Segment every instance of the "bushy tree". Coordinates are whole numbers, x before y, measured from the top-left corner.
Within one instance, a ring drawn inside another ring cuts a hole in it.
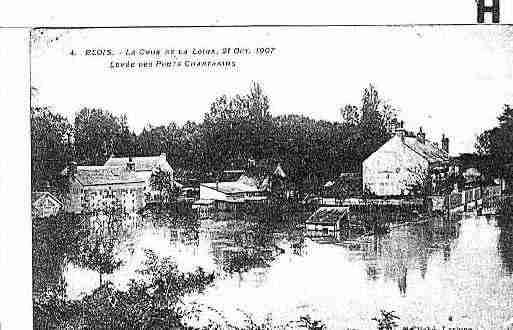
[[[502,113],[498,118],[498,126],[484,132],[478,136],[475,147],[478,153],[482,155],[490,155],[493,164],[489,171],[493,171],[496,174],[501,174],[501,169],[504,164],[513,163],[513,106],[505,104]]]
[[[120,156],[128,156],[134,153],[135,149],[135,134],[130,131],[125,114],[119,117],[114,115],[109,111],[97,108],[83,108],[76,114],[74,124],[76,157],[78,162],[89,165],[101,165],[113,154]]]
[[[154,190],[158,191],[160,195],[160,199],[162,203],[168,203],[173,200],[177,199],[180,190],[173,179],[171,173],[160,169],[155,170],[150,177],[150,185]]]
[[[30,110],[31,122],[31,154],[32,176],[32,186],[35,190],[46,182],[54,185],[58,181],[59,173],[73,156],[73,132],[72,127],[68,120],[62,116],[53,112],[47,107],[35,107]]]

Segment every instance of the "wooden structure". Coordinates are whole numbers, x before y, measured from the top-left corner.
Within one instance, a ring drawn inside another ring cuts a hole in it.
[[[349,211],[349,207],[321,207],[313,213],[306,221],[306,227],[307,231],[321,232],[324,235],[328,235],[333,234],[339,231],[342,226],[342,222],[348,220]]]
[[[55,196],[48,192],[33,192],[31,196],[32,206],[32,216],[42,218],[56,215],[63,207],[63,203]]]

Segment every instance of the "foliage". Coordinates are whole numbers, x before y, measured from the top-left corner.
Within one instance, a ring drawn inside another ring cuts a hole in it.
[[[322,330],[327,329],[326,325],[320,320],[315,320],[310,317],[310,315],[305,315],[307,316],[301,316],[300,319],[300,327],[305,328],[309,330]]]
[[[234,96],[222,95],[213,100],[201,123],[188,122],[181,126],[173,122],[162,126],[147,125],[138,136],[128,127],[126,115],[116,116],[104,109],[83,108],[76,114],[73,129],[74,143],[77,163],[84,165],[102,165],[111,154],[119,156],[148,156],[166,152],[181,180],[194,179],[198,181],[215,180],[223,170],[240,168],[250,160],[270,160],[281,165],[287,174],[288,183],[303,196],[309,193],[317,193],[324,183],[343,172],[361,172],[361,162],[391,137],[393,127],[397,122],[397,110],[384,100],[373,85],[363,89],[360,106],[346,105],[342,111],[343,122],[333,122],[313,119],[302,115],[270,115],[271,103],[260,84],[252,83],[248,92]],[[63,160],[55,168],[61,168],[65,165]],[[64,150],[61,158],[70,158]],[[32,146],[38,151],[39,143]]]
[[[74,128],[75,136],[75,144],[77,159],[81,163],[89,165],[103,165],[110,155],[115,154],[118,156],[128,156],[134,153],[135,147],[135,134],[131,132],[128,126],[126,114],[118,117],[106,110],[94,108],[82,108],[75,116]]]
[[[123,263],[119,260],[116,260],[114,252],[115,244],[113,240],[97,235],[93,236],[89,243],[83,246],[77,259],[81,265],[99,273],[100,283],[100,287],[103,283],[102,278],[103,274],[110,274],[120,267]]]
[[[42,186],[46,182],[56,185],[60,185],[57,178],[59,173],[67,163],[72,155],[72,148],[73,134],[71,124],[62,116],[53,112],[47,107],[33,107],[30,112],[31,122],[31,154],[32,176],[32,187]]]
[[[52,296],[44,300],[36,300],[34,304],[35,326],[55,328],[70,326],[81,329],[163,329],[174,328],[187,329],[182,320],[188,313],[180,307],[179,302],[184,295],[197,292],[202,292],[214,279],[214,274],[204,272],[200,267],[196,272],[185,273],[179,272],[176,265],[168,258],[158,258],[152,251],[147,251],[147,260],[140,274],[146,275],[146,280],[132,280],[127,291],[118,290],[109,282],[104,283],[90,294],[79,300],[73,301],[63,299],[56,296]]]
[[[391,137],[394,129],[398,123],[398,110],[392,106],[380,96],[374,85],[371,84],[362,91],[361,106],[347,105],[340,110],[342,118],[347,126],[353,129],[354,133],[353,140],[358,143],[353,150],[356,154],[357,158],[360,162],[367,157]]]
[[[400,319],[398,316],[396,316],[394,311],[390,311],[381,310],[380,312],[381,316],[377,317],[371,319],[377,322],[377,329],[380,330],[391,330],[398,326],[395,320]]]
[[[497,206],[496,214],[497,222],[500,227],[505,227],[512,226],[513,224],[513,200],[512,196],[503,196],[500,200]]]
[[[484,155],[482,154],[490,155],[492,159],[493,165],[491,169],[495,171],[495,174],[501,174],[499,171],[503,164],[513,163],[513,105],[504,105],[502,114],[498,118],[498,126],[484,132],[478,136],[475,146],[478,153]]]
[[[426,196],[429,191],[431,180],[427,168],[419,165],[409,168],[407,168],[408,174],[403,181],[403,184],[405,188],[404,195],[422,196]]]
[[[180,192],[180,188],[176,184],[170,172],[161,170],[162,169],[158,169],[153,172],[150,178],[150,186],[155,190],[160,191],[160,198],[162,203],[168,203],[173,200],[174,201],[178,196]]]

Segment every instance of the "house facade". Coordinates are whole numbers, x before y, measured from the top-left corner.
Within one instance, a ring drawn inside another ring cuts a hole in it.
[[[363,190],[379,196],[403,196],[412,194],[418,189],[425,189],[429,193],[437,190],[438,188],[449,175],[451,170],[449,152],[449,140],[443,135],[440,147],[426,139],[422,129],[415,135],[407,132],[401,127],[396,130],[395,135],[375,152],[364,160],[362,167]]]
[[[105,210],[110,207],[117,206],[121,207],[124,211],[136,211],[145,206],[146,202],[145,197],[145,192],[147,188],[146,176],[138,174],[134,169],[134,163],[130,162],[125,166],[77,166],[73,164],[67,168],[69,179],[69,193],[65,205],[66,212],[80,213],[98,210]]]
[[[35,217],[42,218],[56,215],[63,207],[63,203],[54,195],[48,192],[33,192],[31,196],[32,208],[32,216]]]
[[[103,166],[78,166],[72,162],[61,174],[68,176],[69,182],[69,193],[65,205],[66,212],[81,213],[85,211],[104,210],[112,206],[116,205],[127,211],[137,211],[156,198],[154,197],[160,193],[151,189],[150,178],[155,171],[160,170],[170,173],[172,181],[174,177],[174,171],[167,161],[165,153],[158,156],[140,157],[110,157]]]
[[[150,181],[151,176],[154,171],[160,170],[169,173],[174,182],[174,170],[167,161],[166,154],[163,153],[158,156],[132,157],[116,157],[113,155],[107,160],[104,166],[111,167],[122,167],[127,165],[130,160],[134,163],[135,168],[134,170],[139,177],[144,178],[146,185],[145,192],[148,202],[158,199],[160,192],[156,191],[151,188]]]

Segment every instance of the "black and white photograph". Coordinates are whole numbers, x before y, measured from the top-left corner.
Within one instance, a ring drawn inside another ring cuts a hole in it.
[[[473,25],[278,26],[33,28],[30,32],[30,120],[33,329],[40,329],[426,329],[513,329],[513,25]]]

